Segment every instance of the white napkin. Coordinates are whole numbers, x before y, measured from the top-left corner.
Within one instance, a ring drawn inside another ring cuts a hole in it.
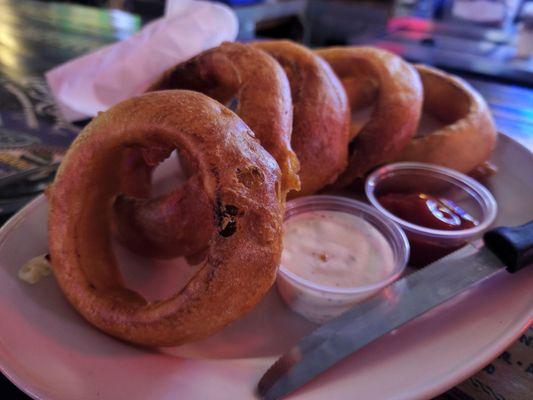
[[[87,55],[77,58],[48,71],[45,75],[48,83],[66,120],[73,121],[91,117],[117,103],[142,92],[163,71],[209,48],[217,46],[222,42],[234,40],[237,36],[238,26],[237,18],[231,9],[223,4],[204,1],[180,0],[169,3],[165,17],[152,22],[126,40],[107,46]]]

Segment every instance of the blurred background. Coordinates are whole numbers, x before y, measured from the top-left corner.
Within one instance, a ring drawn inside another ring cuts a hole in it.
[[[314,47],[338,44],[373,44],[400,54],[410,61],[422,62],[461,72],[531,87],[533,82],[533,0],[380,0],[376,1],[320,0],[228,0],[223,2],[234,8],[240,23],[239,40],[245,41],[260,38],[290,38]],[[42,19],[44,24],[49,22],[48,11],[58,15],[54,19],[56,29],[77,32],[86,39],[81,41],[57,38],[57,45],[77,48],[99,46],[102,41],[110,41],[126,37],[147,22],[163,15],[165,8],[165,0],[79,0],[44,2],[40,5],[28,0],[0,0],[0,65],[9,63],[10,50],[5,41],[10,34],[10,22],[20,14],[20,5],[26,5],[26,17],[34,10],[40,11],[30,16],[33,21]],[[94,7],[91,19],[83,11],[84,6]],[[67,4],[81,7],[60,7]],[[54,59],[47,57],[50,64]]]
[[[244,41],[259,38],[290,38],[312,46],[321,46],[337,44],[373,44],[393,51],[412,61],[423,62],[529,86],[533,85],[533,1],[521,0],[416,0],[377,1],[318,0],[228,0],[223,2],[233,7],[239,19],[240,25],[239,39]],[[134,22],[115,13],[117,29],[129,28],[133,30],[143,23],[163,15],[165,8],[165,0],[74,0],[67,3],[94,6],[102,9],[123,11],[141,18]],[[117,32],[120,36],[126,33]]]

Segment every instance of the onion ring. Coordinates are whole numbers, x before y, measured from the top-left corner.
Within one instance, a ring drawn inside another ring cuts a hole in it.
[[[203,189],[200,177],[196,174],[191,176],[180,189],[173,191],[166,195],[151,199],[137,198],[118,196],[114,205],[115,213],[115,230],[118,234],[119,241],[136,253],[147,257],[166,258],[172,258],[182,254],[187,257],[189,263],[195,264],[193,260],[205,250],[214,230],[212,208],[212,204]]]
[[[401,152],[396,157],[396,161],[416,161],[436,164],[451,168],[464,173],[469,173],[485,162],[490,156],[496,144],[497,132],[488,107],[481,95],[465,81],[458,77],[428,66],[416,65],[416,69],[420,75],[424,89],[424,111],[433,116],[446,125],[442,128],[436,130],[426,135],[413,138]]]
[[[292,117],[292,104],[289,83],[282,69],[274,59],[264,52],[247,45],[233,42],[225,42],[219,46],[199,54],[191,59],[164,72],[146,91],[151,91],[171,89],[182,89],[198,91],[224,104],[228,103],[235,97],[237,101],[237,114],[252,130],[261,144],[276,160],[283,174],[282,191],[284,195],[292,190],[299,190],[300,184],[298,176],[299,164],[298,159],[291,147]]]
[[[281,188],[283,202],[288,191],[300,189],[300,181],[298,176],[299,162],[290,145],[292,126],[292,105],[289,83],[285,74],[277,62],[265,52],[243,44],[226,42],[166,71],[147,90],[186,89],[201,92],[223,103],[228,103],[233,97],[237,99],[237,113],[252,130],[262,145],[277,161],[283,175]],[[185,256],[191,261],[206,248],[211,226],[206,220],[211,206],[205,197],[198,195],[199,191],[189,183],[180,193],[149,200],[149,179],[144,178],[151,173],[149,156],[144,154],[136,158],[146,160],[145,172],[140,168],[137,174],[126,173],[123,185],[124,196],[119,197],[115,206],[116,221],[116,231],[121,243],[136,253],[149,257],[166,258]],[[180,161],[186,171],[190,168],[182,154]]]
[[[310,50],[293,42],[285,40],[256,42],[252,45],[269,53],[282,65],[289,79],[294,109],[292,145],[300,162],[300,178],[302,187],[300,192],[290,192],[289,197],[303,196],[317,192],[328,184],[332,183],[347,166],[347,148],[349,128],[349,107],[345,92],[341,84],[329,66],[319,57]]]
[[[122,102],[94,119],[75,140],[63,160],[53,184],[48,192],[50,208],[48,228],[49,242],[54,274],[64,294],[76,310],[95,327],[118,338],[141,345],[158,346],[176,345],[209,336],[253,307],[273,284],[281,253],[283,208],[280,196],[281,173],[274,159],[260,146],[247,126],[233,113],[217,102],[199,93],[175,90],[150,93]],[[124,287],[111,247],[109,228],[113,203],[119,189],[121,152],[130,147],[159,149],[162,158],[177,147],[196,162],[204,191],[212,204],[214,233],[210,239],[206,258],[201,268],[182,290],[164,301],[149,302],[136,293]]]
[[[355,136],[355,131],[350,134],[353,138],[349,145],[349,165],[334,185],[343,188],[373,168],[394,158],[410,140],[415,133],[420,118],[423,94],[421,82],[414,68],[398,56],[384,50],[368,47],[335,47],[317,50],[317,54],[324,58],[331,66],[344,85],[350,99],[352,112],[362,105],[367,105],[371,99],[375,99],[375,105],[369,120]]]

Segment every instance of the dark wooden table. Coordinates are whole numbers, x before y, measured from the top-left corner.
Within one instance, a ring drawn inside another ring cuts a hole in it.
[[[61,3],[45,3],[26,0],[0,0],[0,150],[14,141],[35,136],[45,141],[52,140],[54,145],[66,147],[79,130],[81,125],[67,124],[58,113],[43,77],[45,71],[67,60],[128,36],[140,28],[142,20],[139,16],[117,11],[110,11]],[[522,392],[504,391],[502,383],[510,382],[509,387],[518,379],[533,380],[533,329],[529,329],[513,346],[476,375],[443,395],[438,399],[513,400],[527,400],[533,392],[531,384]],[[533,90],[515,86],[502,85],[476,79],[468,79],[484,95],[491,107],[499,129],[533,150]],[[13,399],[28,398],[0,374],[0,398]],[[6,193],[0,188],[0,223],[7,217],[9,209],[5,204]],[[27,193],[17,201],[11,197],[12,211],[27,202],[36,193]],[[513,360],[519,360],[521,365],[517,365]]]

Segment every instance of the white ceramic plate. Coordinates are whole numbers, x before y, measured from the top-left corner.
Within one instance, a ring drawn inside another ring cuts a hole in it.
[[[209,340],[178,348],[151,350],[128,345],[101,333],[87,323],[68,305],[51,275],[32,287],[18,280],[17,271],[26,260],[47,251],[46,219],[47,207],[45,198],[41,196],[10,220],[0,231],[0,362],[2,372],[23,390],[35,398],[48,399],[251,399],[258,379],[279,354],[286,350],[313,327],[285,309],[274,289],[251,313]],[[512,275],[504,272],[407,325],[377,340],[293,394],[291,399],[427,399],[457,384],[483,367],[507,347],[526,329],[533,319],[533,267]],[[530,152],[502,135],[493,159],[501,171],[487,183],[500,205],[499,224],[517,224],[533,218],[533,158]],[[150,268],[145,265],[152,262],[116,249],[130,285],[151,298],[168,295],[178,284],[192,270],[174,267],[177,262],[161,262]]]

